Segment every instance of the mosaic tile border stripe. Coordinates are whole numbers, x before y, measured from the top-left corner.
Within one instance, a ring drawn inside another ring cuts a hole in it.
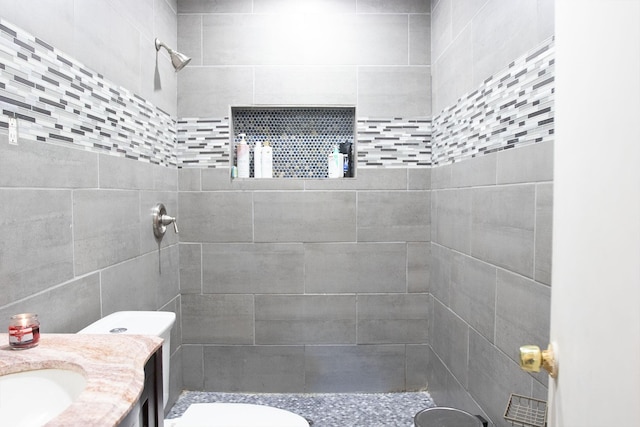
[[[25,139],[62,145],[72,145],[89,150],[166,166],[176,166],[175,145],[175,121],[170,115],[139,96],[115,84],[54,47],[5,21],[0,18],[0,110],[0,128],[8,128],[8,116],[14,114],[19,118],[20,137]]]
[[[539,142],[552,141],[554,137],[554,118],[555,70],[554,37],[512,62],[507,68],[485,80],[479,88],[459,98],[458,102],[444,110],[433,119],[433,166],[442,165],[497,151]]]
[[[356,146],[358,158],[358,168],[400,167],[427,167],[431,165],[431,120],[427,118],[409,119],[398,118],[386,119],[357,118],[357,137]],[[230,123],[228,116],[223,118],[180,118],[177,123],[177,142],[176,146],[178,166],[182,168],[198,167],[219,168],[230,168],[229,145]]]

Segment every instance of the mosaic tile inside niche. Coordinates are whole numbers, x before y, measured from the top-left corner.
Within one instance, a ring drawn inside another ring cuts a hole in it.
[[[555,91],[554,72],[554,37],[512,62],[507,68],[485,80],[483,84],[472,92],[464,95],[454,104],[433,118],[433,165],[442,165],[497,151],[539,142],[554,140],[554,95]]]
[[[88,150],[168,166],[176,166],[175,147],[175,121],[170,115],[139,96],[107,80],[103,76],[45,42],[0,18],[0,104],[2,112],[0,116],[0,127],[8,128],[8,114],[16,114],[19,120],[20,138],[28,140],[78,147]]]
[[[357,123],[357,146],[358,168],[411,167],[424,167],[431,165],[431,120],[427,118],[406,119],[402,118],[376,119],[370,118],[358,118]],[[179,168],[197,167],[220,168],[229,168],[229,118],[181,118],[177,124],[177,155]]]
[[[239,135],[244,133],[251,149],[250,154],[251,176],[253,176],[253,156],[254,148],[258,142],[269,141],[273,151],[273,176],[280,178],[324,178],[328,176],[327,158],[334,148],[345,142],[354,145],[355,119],[355,108],[329,107],[305,108],[289,107],[232,107],[233,138],[236,144],[240,139]]]

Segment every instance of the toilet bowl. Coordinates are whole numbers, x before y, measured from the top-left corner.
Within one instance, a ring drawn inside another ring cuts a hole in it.
[[[165,427],[233,427],[237,426],[268,427],[309,427],[309,423],[302,417],[288,411],[267,406],[235,403],[202,403],[190,405],[181,418],[165,420]],[[151,335],[164,339],[162,347],[163,379],[163,403],[165,410],[167,405],[170,367],[170,333],[175,320],[175,314],[171,312],[151,311],[123,311],[113,313],[95,322],[78,332],[84,334],[102,334],[117,333]]]

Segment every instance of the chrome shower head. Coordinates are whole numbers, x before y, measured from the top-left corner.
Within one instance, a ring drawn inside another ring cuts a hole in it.
[[[155,42],[156,51],[159,51],[161,47],[164,47],[168,52],[170,56],[172,64],[176,72],[179,71],[187,65],[191,60],[191,58],[179,52],[175,51],[158,39],[156,37]]]

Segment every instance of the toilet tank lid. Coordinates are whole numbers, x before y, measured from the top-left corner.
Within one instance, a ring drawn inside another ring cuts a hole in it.
[[[82,334],[105,334],[112,333],[141,334],[162,337],[169,332],[175,321],[175,313],[171,312],[157,311],[121,311],[112,313],[91,324],[78,332]]]

